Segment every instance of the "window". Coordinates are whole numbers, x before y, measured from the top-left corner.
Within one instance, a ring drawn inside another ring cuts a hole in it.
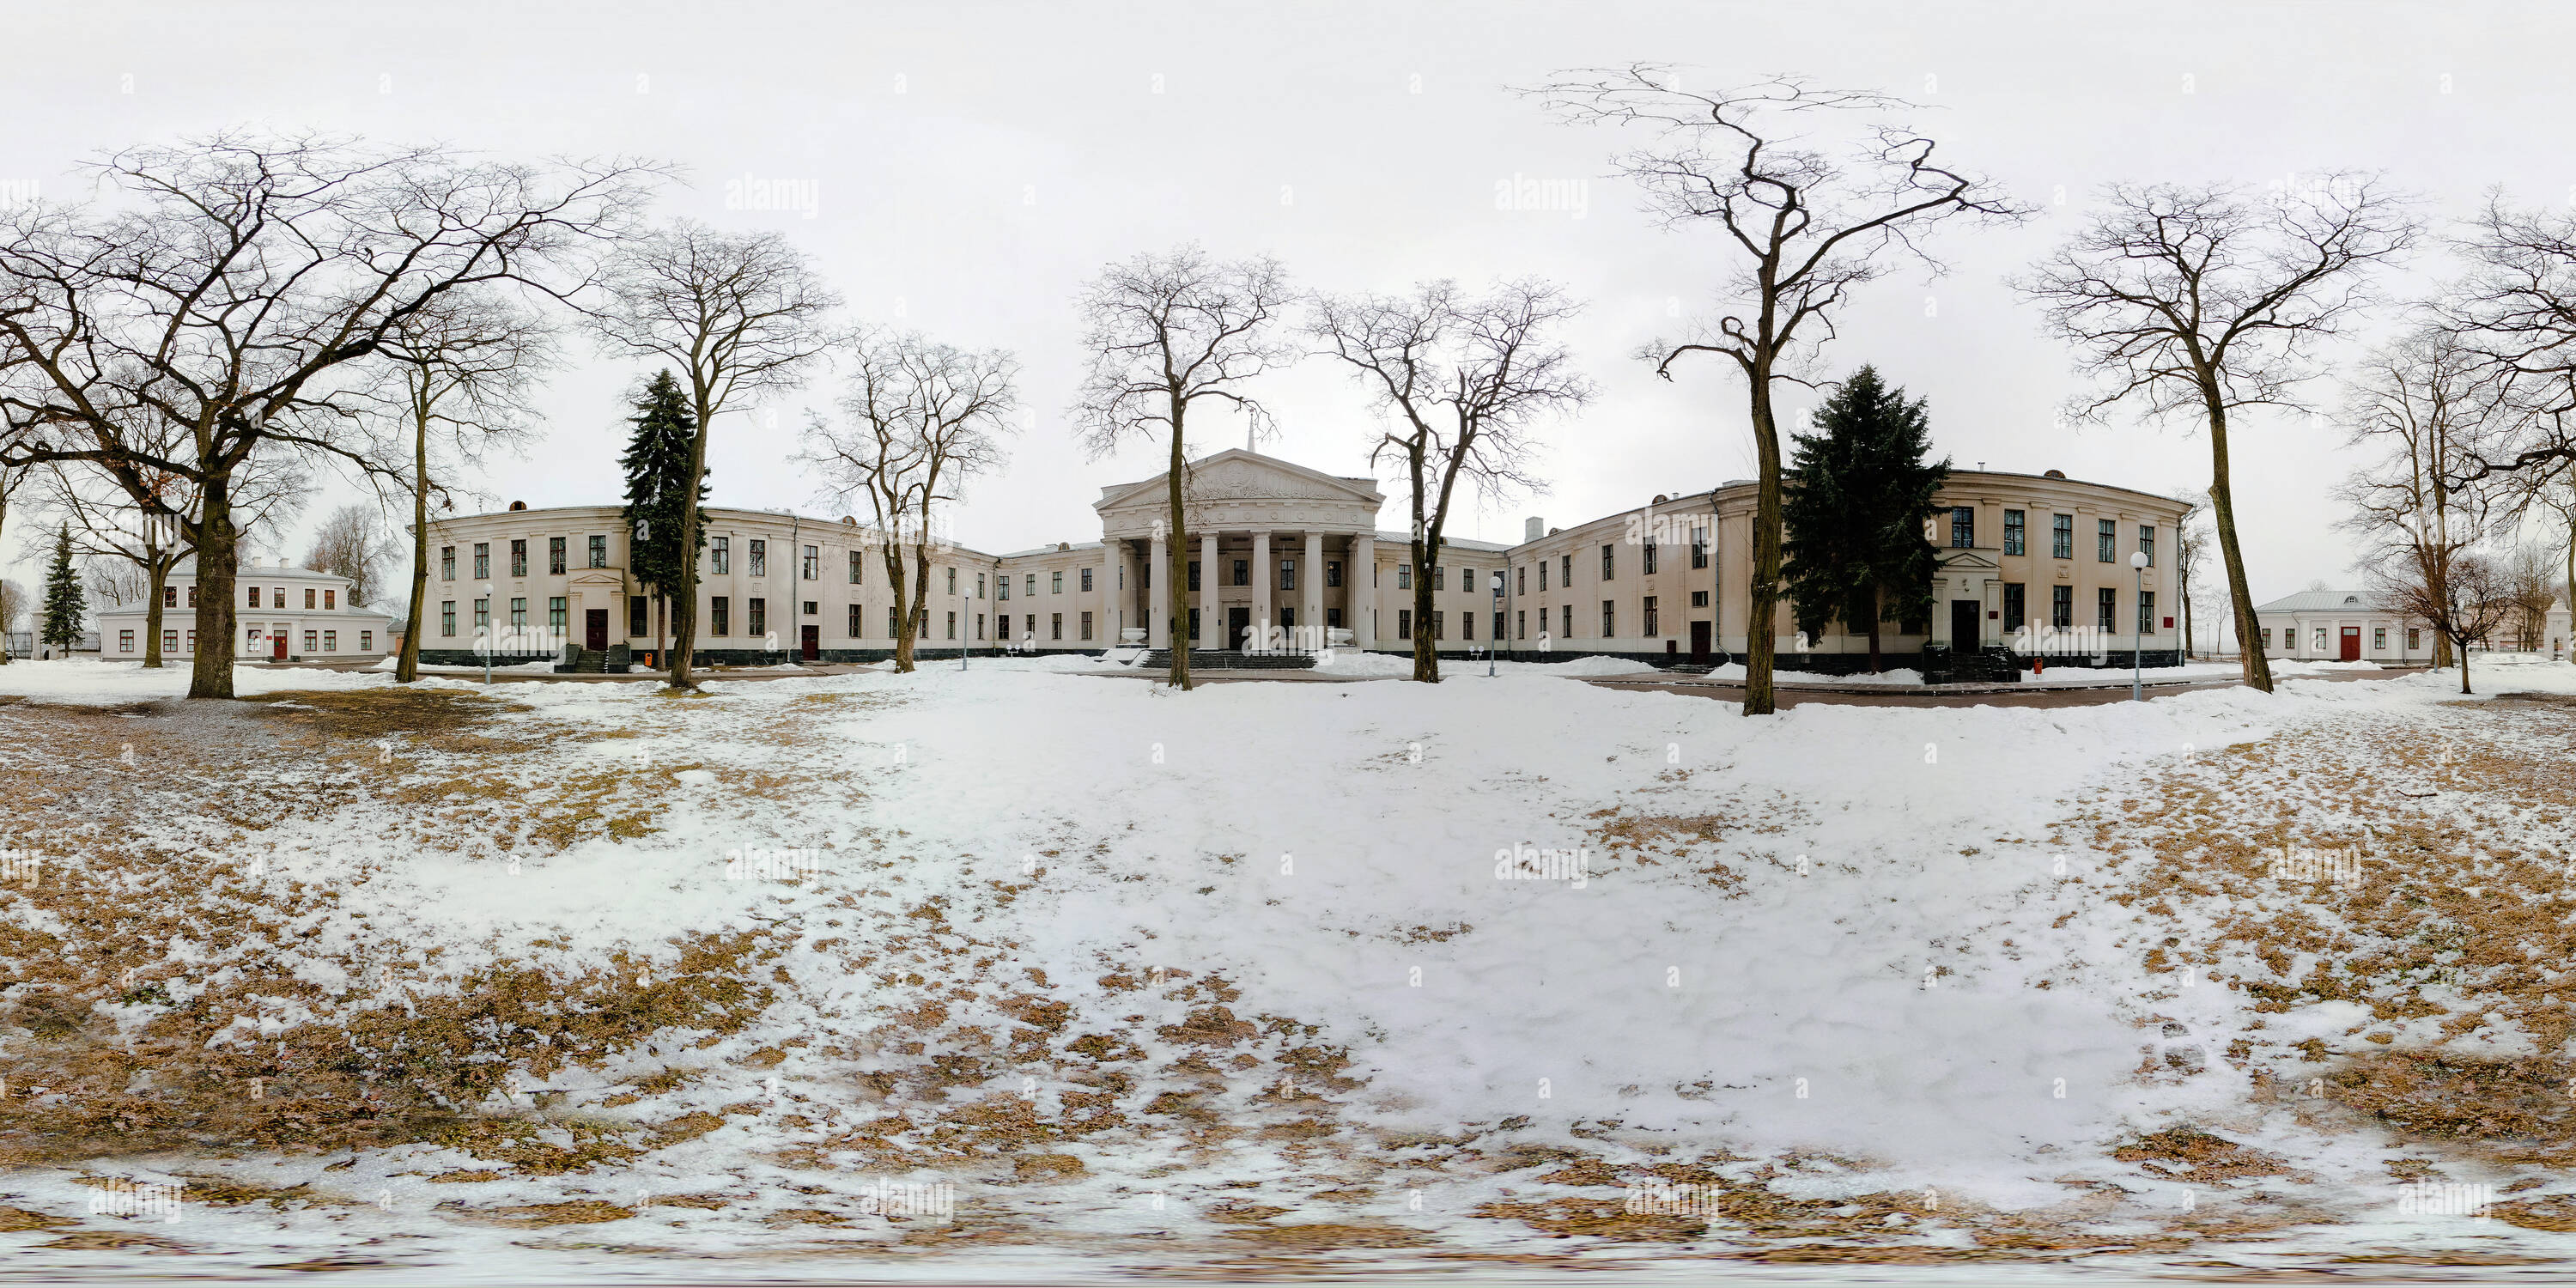
[[[164,629],[162,646],[164,654],[176,653],[178,646],[178,633],[176,629]]]
[[[767,633],[766,612],[766,602],[764,597],[752,597],[747,599],[747,635],[751,637],[762,637]]]
[[[274,606],[281,609],[287,606],[287,596],[285,587],[271,587],[271,601]]]
[[[816,601],[802,601],[801,610],[803,616],[815,616],[818,612],[818,605]]]
[[[1517,638],[1527,639],[1527,610],[1517,610],[1515,621],[1515,634]]]
[[[2097,629],[2107,636],[2115,631],[2116,607],[2116,589],[2111,587],[2102,587],[2097,590]]]
[[[748,544],[748,575],[755,577],[764,577],[766,573],[766,539],[749,539]]]
[[[1605,543],[1601,549],[1601,580],[1606,582],[1615,579],[1615,545]]]
[[[1198,593],[1202,588],[1202,571],[1201,561],[1192,560],[1187,562],[1186,584],[1189,591]]]
[[[317,637],[319,632],[310,629],[303,631],[303,653],[315,653],[319,651]]]
[[[2327,646],[2327,630],[2321,627],[2313,629],[2313,649],[2323,651]]]
[[[554,638],[560,640],[568,635],[568,598],[560,596],[555,596],[548,599],[548,626]]]
[[[2406,647],[2410,652],[2420,649],[2420,628],[2409,628],[2406,632]]]
[[[1063,637],[1063,614],[1059,612],[1050,615],[1050,640],[1061,641]]]
[[[260,595],[260,588],[256,586],[247,587],[247,607],[256,608],[261,606]],[[170,587],[168,596],[165,600],[165,607],[176,607],[176,587]]]
[[[456,562],[455,549],[454,545],[441,546],[441,580],[454,581]]]
[[[1569,604],[1561,607],[1561,627],[1560,634],[1565,638],[1572,639],[1572,608]]]
[[[1709,590],[1693,590],[1690,594],[1690,607],[1708,607]]]
[[[163,607],[168,608],[173,608],[177,606],[178,587],[165,585],[163,589]]]
[[[1060,570],[1056,570],[1051,573],[1050,594],[1062,594],[1064,589],[1064,573]],[[952,570],[951,593],[953,593],[953,570]]]
[[[607,567],[607,539],[605,534],[593,534],[588,537],[587,548],[587,567],[591,569],[603,569]]]
[[[336,630],[325,630],[323,634],[323,642],[322,651],[326,653],[337,652],[337,641]]]
[[[129,629],[120,631],[119,638],[119,651],[129,653],[134,651],[135,632]]]
[[[730,599],[726,596],[713,596],[710,605],[710,633],[714,636],[726,636],[730,634]]]
[[[1690,566],[1694,569],[1703,569],[1708,567],[1708,554],[1707,529],[1703,527],[1694,527],[1691,531],[1691,551]]]
[[[515,577],[523,577],[527,576],[528,556],[526,539],[513,539],[510,543],[510,576]]]
[[[1548,588],[1548,567],[1543,558],[1538,564],[1539,589],[1543,594]]]
[[[1527,566],[1525,565],[1514,570],[1515,576],[1515,593],[1523,595],[1527,594]]]
[[[1024,590],[1026,597],[1033,598],[1037,592],[1037,575],[1033,572],[1026,575]]]
[[[473,577],[478,580],[488,579],[490,575],[489,568],[489,544],[477,542],[473,548]]]
[[[1232,584],[1239,587],[1250,585],[1250,561],[1246,559],[1236,559],[1232,561]]]
[[[1459,589],[1465,593],[1473,593],[1478,589],[1474,569],[1461,567],[1459,571]]]
[[[2073,624],[2072,587],[2065,585],[2051,586],[2051,625],[2059,630],[2071,629]]]
[[[2155,530],[2153,525],[2140,525],[2138,532],[2138,551],[2146,556],[2147,566],[2153,566],[2155,559]]]
[[[486,598],[478,598],[473,601],[473,625],[479,634],[488,630],[490,623],[490,600]]]
[[[2097,520],[2097,561],[2104,563],[2115,563],[2116,526],[2114,521],[2109,519]]]
[[[1413,615],[1411,609],[1398,609],[1398,637],[1410,640],[1413,636]]]
[[[863,555],[861,551],[854,549],[848,552],[848,583],[852,585],[862,584]],[[981,580],[979,575],[979,596]]]
[[[974,596],[979,599],[986,597],[986,574],[980,572],[976,575]]]
[[[192,610],[198,606],[198,591],[196,586],[192,585],[187,588],[186,604]]]
[[[1296,590],[1296,561],[1292,558],[1284,558],[1279,561],[1279,590],[1288,591]]]
[[[2273,632],[2271,628],[2263,628],[2260,632],[2262,647],[2268,652],[2273,647]]]
[[[1338,588],[1343,585],[1342,564],[1338,561],[1326,561],[1324,565],[1324,587],[1329,588]]]
[[[309,587],[304,589],[304,608],[311,611],[315,606],[315,590]],[[282,607],[286,604],[282,590],[277,599],[278,605]]]
[[[1972,548],[1975,544],[1975,512],[1973,507],[1953,507],[1951,511],[1951,547],[1956,548]]]
[[[1079,570],[1079,579],[1078,583],[1080,592],[1089,593],[1094,590],[1094,569],[1090,567],[1085,567]],[[1086,632],[1085,638],[1090,638]]]
[[[643,595],[631,596],[627,601],[629,609],[629,637],[644,637],[649,633],[648,624],[648,601]]]
[[[323,592],[323,609],[330,610],[336,608],[336,588],[325,588]]]
[[[2387,646],[2387,629],[2383,627],[2376,627],[2373,631],[2372,647],[2374,651],[2384,651]]]
[[[374,652],[372,630],[360,632],[359,652]]]
[[[1087,610],[1080,614],[1079,622],[1080,640],[1088,641],[1093,638],[1093,614]]]
[[[944,638],[954,641],[957,637],[957,611],[951,610],[946,612],[945,633]]]
[[[1025,614],[1025,622],[1023,636],[1024,640],[1034,640],[1037,621],[1037,616],[1033,613]]]
[[[1445,640],[1445,610],[1436,610],[1432,613],[1431,636],[1434,641]]]
[[[509,623],[511,632],[515,635],[525,634],[527,626],[527,600],[523,597],[513,597],[510,602],[510,616]]]
[[[920,610],[915,617],[916,633],[916,639],[927,640],[929,636],[929,621],[926,610]]]
[[[1604,600],[1602,604],[1602,624],[1601,637],[1606,640],[1615,637],[1615,601]]]
[[[980,640],[985,639],[986,623],[986,615],[978,612],[975,616],[975,639]]]
[[[2027,625],[2026,600],[2025,586],[2020,583],[2005,583],[2002,589],[2003,599],[2003,628],[2007,635],[2022,629]]]
[[[563,575],[566,570],[566,549],[567,539],[561,536],[549,537],[548,567],[550,575]]]
[[[945,594],[951,597],[956,596],[958,583],[956,567],[949,566],[944,569],[945,579]]]
[[[1645,636],[1651,638],[1659,634],[1659,617],[1657,596],[1646,596],[1643,600],[1643,628]]]
[[[1445,566],[1434,565],[1431,569],[1432,581],[1432,590],[1437,591],[1445,591],[1447,587],[1447,570]]]
[[[898,611],[896,606],[890,604],[887,608],[887,628],[886,635],[890,640],[899,638],[900,630]],[[1004,620],[1005,630],[1007,627],[1007,615]]]
[[[2007,555],[2025,555],[2025,511],[2018,509],[2006,509],[2004,513],[2003,553]]]
[[[710,552],[713,575],[728,575],[730,570],[730,556],[729,537],[718,536],[710,538]]]
[[[1643,543],[1641,559],[1641,575],[1653,575],[1657,570],[1657,548],[1654,540],[1648,539]]]
[[[1570,590],[1571,586],[1571,553],[1560,556],[1560,582],[1563,587]]]
[[[1410,563],[1397,565],[1397,589],[1406,590],[1411,588],[1412,580],[1412,567]]]
[[[1012,583],[1011,578],[1006,575],[997,577],[998,599],[1003,602],[1008,602],[1011,598],[1011,591]]]
[[[2155,593],[2151,591],[2141,591],[2138,596],[2137,609],[2137,632],[2140,636],[2155,633],[2154,609]]]
[[[2072,559],[2073,517],[2068,514],[2053,514],[2052,519],[2052,557],[2060,559]]]
[[[802,550],[800,574],[802,580],[817,580],[819,576],[819,547],[812,545],[805,545]],[[949,571],[949,592],[952,596],[955,592],[955,573],[952,567]]]
[[[849,604],[847,608],[847,635],[854,639],[863,637],[862,606],[858,604]]]
[[[1188,637],[1193,640],[1201,639],[1201,612],[1199,608],[1193,607],[1188,611],[1187,620]]]

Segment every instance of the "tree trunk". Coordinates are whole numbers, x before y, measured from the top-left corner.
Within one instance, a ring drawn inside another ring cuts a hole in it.
[[[1166,578],[1167,638],[1170,644],[1167,684],[1185,691],[1193,688],[1189,666],[1190,643],[1186,634],[1188,597],[1186,570],[1190,547],[1185,518],[1184,495],[1185,458],[1183,427],[1186,402],[1174,395],[1171,408],[1171,435],[1167,482],[1167,500],[1170,531],[1167,543],[1167,566],[1154,574]],[[1213,577],[1214,569],[1203,569],[1203,577]],[[1150,613],[1150,590],[1145,599]]]
[[[2229,587],[2233,621],[2239,645],[2243,683],[2268,694],[2274,687],[2266,656],[2260,646],[2260,627],[2251,598],[2234,524],[2225,413],[2212,399],[2208,414],[2212,440],[2213,476],[2210,492],[2214,526]]]
[[[927,617],[926,600],[930,573],[927,536],[929,532],[928,516],[925,511],[920,540],[916,546],[915,561],[915,582],[912,588],[911,612],[906,615],[907,625],[906,639],[917,642],[913,645],[914,658],[918,656],[918,642],[926,633]]]
[[[1868,613],[1870,619],[1867,630],[1869,653],[1869,664],[1872,674],[1882,673],[1880,618],[1884,614],[1878,606],[1880,591],[1875,585],[1871,590],[1871,607]]]
[[[884,549],[884,561],[887,569],[894,613],[892,646],[896,673],[912,673],[915,669],[913,641],[914,624],[907,606],[909,601],[907,573],[903,566],[899,539],[890,538]]]
[[[679,546],[679,578],[673,612],[675,630],[669,662],[669,687],[686,690],[696,687],[691,665],[697,626],[696,616],[701,518],[698,500],[704,475],[710,413],[706,394],[696,390],[692,406],[697,419],[692,438],[687,484],[682,494],[683,508]]]
[[[5,665],[10,660],[7,639],[8,629],[13,623],[0,620],[0,665]],[[8,496],[6,490],[0,490],[0,530],[4,530],[8,501]]]
[[[2194,639],[2192,598],[2188,590],[2189,576],[2187,569],[2178,569],[2178,578],[2183,584],[2181,600],[2183,627],[2183,660],[2186,665],[2191,661]]]
[[[2468,641],[2464,638],[2456,641],[2461,677],[2461,694],[2471,696]]]
[[[1783,507],[1780,451],[1769,386],[1770,372],[1767,361],[1751,370],[1751,419],[1758,460],[1757,507],[1752,544],[1753,563],[1750,579],[1743,710],[1745,716],[1772,714],[1776,711],[1774,681],[1776,642],[1774,635],[1781,576]]]
[[[420,638],[425,628],[428,536],[426,503],[430,485],[427,475],[428,463],[426,445],[428,422],[425,410],[416,407],[413,560],[408,627],[397,664],[396,683],[407,684],[415,682],[419,675]]]
[[[233,604],[236,592],[237,531],[229,499],[229,475],[218,471],[204,479],[200,503],[199,531],[195,543],[199,602],[194,616],[197,634],[189,698],[232,698],[234,694]]]
[[[157,564],[146,565],[151,581],[147,602],[146,641],[145,656],[142,666],[147,669],[163,669],[164,661],[160,643],[164,614],[163,603],[168,574],[168,567]],[[104,656],[105,642],[102,635],[102,652]],[[201,602],[204,594],[202,587],[199,591]]]
[[[1417,537],[1411,544],[1413,595],[1412,647],[1413,651],[1413,681],[1436,683],[1440,680],[1433,629],[1434,598],[1432,577],[1437,558],[1436,549]]]

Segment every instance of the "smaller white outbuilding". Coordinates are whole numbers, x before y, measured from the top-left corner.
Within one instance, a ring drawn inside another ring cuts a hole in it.
[[[383,657],[395,647],[394,619],[385,613],[349,604],[350,578],[278,562],[265,566],[254,558],[241,565],[235,581],[236,657],[279,661],[366,660]],[[164,586],[161,629],[164,658],[185,658],[196,652],[195,610],[199,599],[194,559],[183,561]],[[140,660],[146,652],[147,606],[137,603],[103,609],[96,614],[101,658],[108,660]]]
[[[2434,655],[2435,634],[2423,620],[2380,605],[2364,591],[2303,591],[2256,607],[2261,646],[2266,658],[2308,661],[2369,661],[2387,663],[2429,663]]]

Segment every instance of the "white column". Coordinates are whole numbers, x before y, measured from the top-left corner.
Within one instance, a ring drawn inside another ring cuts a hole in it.
[[[1300,574],[1301,605],[1299,611],[1299,626],[1314,631],[1314,637],[1319,647],[1325,642],[1324,628],[1322,579],[1323,573],[1323,540],[1321,532],[1310,529],[1305,533],[1304,552]]]
[[[1218,535],[1214,530],[1202,531],[1200,539],[1201,587],[1199,597],[1201,631],[1197,646],[1221,648],[1228,646],[1223,639],[1224,627],[1219,610]]]
[[[1375,648],[1375,557],[1373,533],[1364,532],[1354,537],[1350,569],[1346,570],[1346,624],[1353,633],[1354,647],[1361,650]]]
[[[1114,557],[1112,566],[1107,575],[1112,578],[1108,591],[1110,640],[1114,643],[1124,643],[1123,628],[1140,624],[1130,620],[1137,615],[1138,594],[1133,553],[1127,539],[1119,538],[1110,542]]]
[[[1253,535],[1252,575],[1254,592],[1252,618],[1255,630],[1261,632],[1265,644],[1272,621],[1272,595],[1276,574],[1272,562],[1269,531],[1257,529]]]
[[[1149,646],[1155,648],[1171,648],[1168,626],[1171,595],[1167,541],[1159,530],[1150,540],[1148,577],[1151,583],[1150,604],[1148,611]]]

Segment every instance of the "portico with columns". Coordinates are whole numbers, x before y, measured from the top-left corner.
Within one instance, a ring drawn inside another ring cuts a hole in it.
[[[1116,566],[1117,637],[1160,649],[1171,647],[1176,626],[1187,648],[1238,650],[1281,638],[1298,641],[1300,628],[1349,631],[1349,635],[1309,634],[1303,638],[1371,649],[1383,633],[1378,622],[1375,519],[1385,499],[1372,479],[1337,476],[1242,449],[1229,449],[1189,464],[1184,479],[1183,527],[1196,571],[1176,588],[1169,574],[1170,511],[1166,475],[1104,489],[1095,507],[1101,516],[1103,539]]]

